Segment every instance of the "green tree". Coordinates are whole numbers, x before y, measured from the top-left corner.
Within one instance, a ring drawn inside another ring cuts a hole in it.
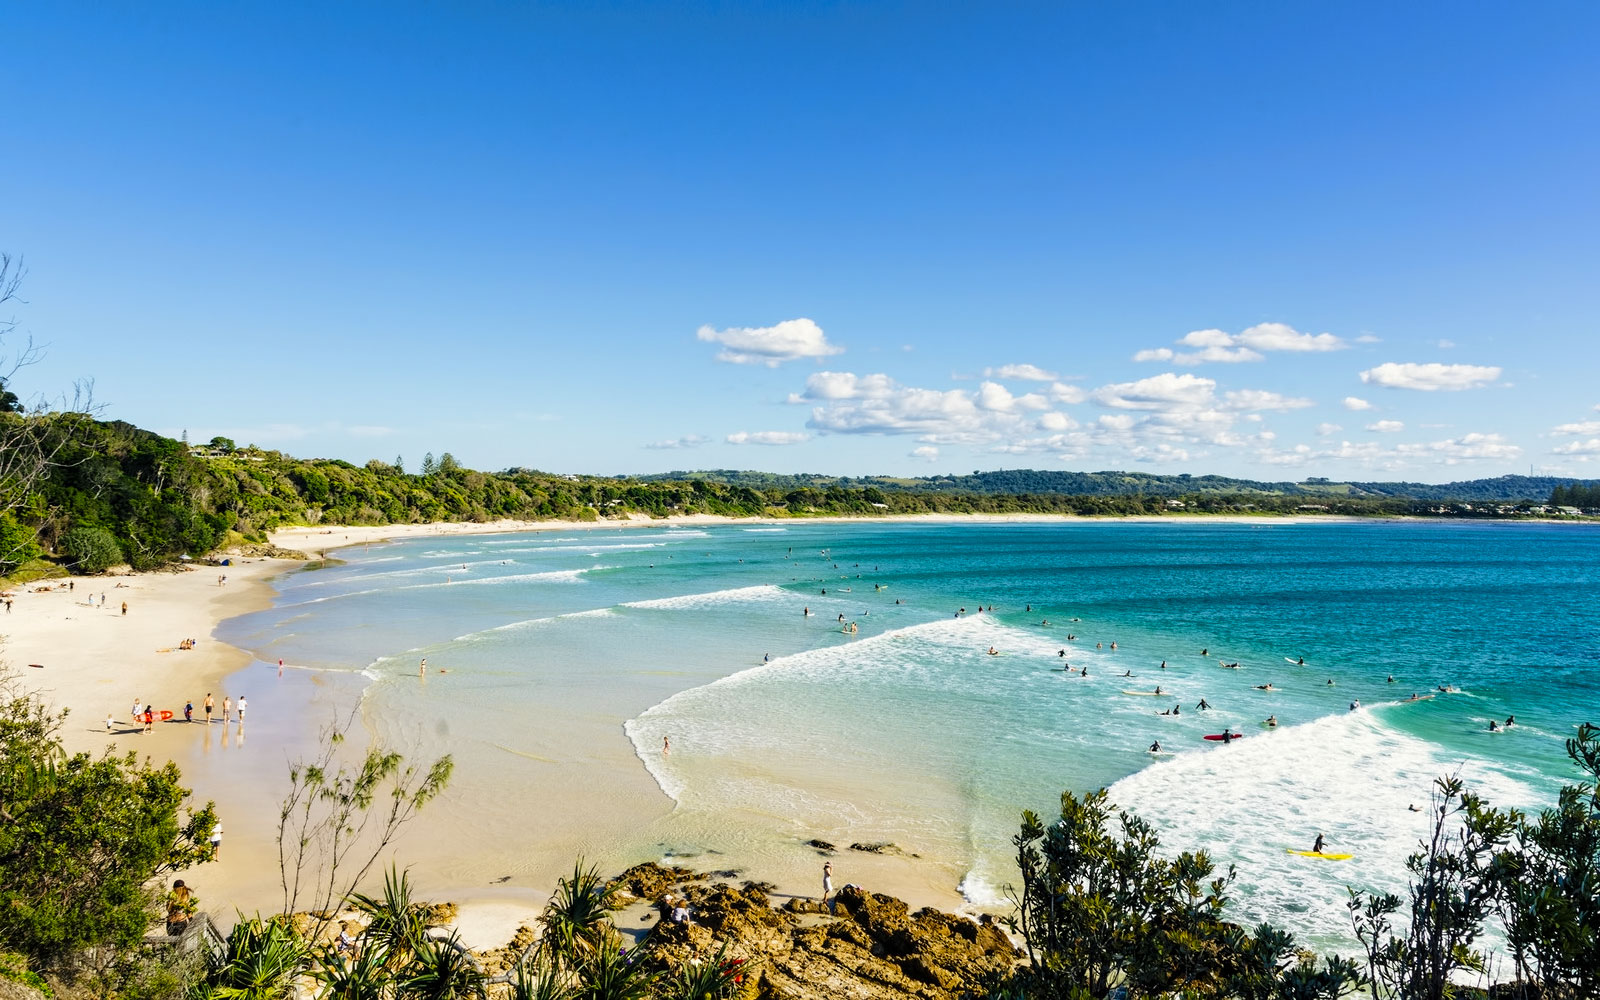
[[[155,881],[202,860],[215,817],[211,804],[184,812],[188,797],[175,764],[140,764],[134,755],[66,755],[57,736],[65,713],[53,714],[35,697],[10,697],[0,711],[0,873],[0,943],[49,966],[88,946],[128,947],[142,937],[156,913]]]
[[[1566,745],[1568,755],[1589,779],[1562,789],[1556,805],[1531,818],[1518,816],[1513,846],[1503,854],[1504,876],[1501,909],[1520,991],[1552,1000],[1572,1000],[1600,996],[1600,728],[1585,723]]]
[[[1485,957],[1472,948],[1492,912],[1506,868],[1500,853],[1514,830],[1515,816],[1497,811],[1466,790],[1458,775],[1437,778],[1432,804],[1434,822],[1430,837],[1406,862],[1413,879],[1409,889],[1409,925],[1397,934],[1391,918],[1403,905],[1399,897],[1390,893],[1369,894],[1351,890],[1348,906],[1356,936],[1365,950],[1368,968],[1362,982],[1376,1000],[1444,1000],[1462,993],[1454,978],[1461,972],[1485,972]]]
[[[97,573],[123,561],[122,549],[114,535],[106,529],[98,527],[74,527],[63,534],[58,545],[59,552],[68,558],[70,567],[79,573]]]

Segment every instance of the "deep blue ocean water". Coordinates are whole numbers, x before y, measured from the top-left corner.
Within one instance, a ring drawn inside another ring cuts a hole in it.
[[[1061,792],[1110,787],[1114,801],[1154,821],[1170,849],[1202,849],[1239,868],[1234,917],[1281,920],[1322,946],[1347,945],[1343,886],[1400,889],[1435,775],[1456,771],[1499,804],[1537,807],[1573,776],[1562,742],[1600,706],[1600,532],[1587,525],[1407,522],[1239,523],[1190,522],[832,523],[607,529],[417,539],[338,552],[347,565],[284,576],[274,608],[229,622],[218,636],[297,669],[365,675],[364,718],[377,737],[413,752],[452,751],[461,763],[454,795],[485,819],[457,853],[545,844],[623,863],[649,856],[720,856],[769,874],[810,869],[804,839],[896,843],[932,881],[946,880],[978,905],[1002,907],[1001,887],[1015,878],[1008,845],[1023,807],[1050,815]],[[591,809],[597,834],[580,842],[537,801],[555,796]],[[1321,833],[1357,860],[1343,865],[1285,856]],[[1228,728],[1246,738],[1225,746],[1200,739]],[[1490,734],[1487,722],[1514,715],[1517,726]]]

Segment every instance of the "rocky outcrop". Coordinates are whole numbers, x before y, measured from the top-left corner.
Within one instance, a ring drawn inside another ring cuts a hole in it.
[[[766,886],[748,881],[738,888],[725,883],[707,884],[699,875],[688,879],[648,878],[637,868],[623,876],[662,890],[656,898],[660,920],[645,945],[651,957],[665,967],[676,968],[692,960],[710,958],[726,947],[726,957],[742,959],[747,975],[756,977],[755,996],[776,1000],[895,1000],[909,996],[937,1000],[954,1000],[978,989],[982,978],[1012,968],[1021,955],[997,924],[924,909],[912,914],[904,901],[848,886],[837,894],[833,911],[792,899],[781,909],[774,909]],[[671,919],[673,906],[686,902],[691,920],[677,923]]]

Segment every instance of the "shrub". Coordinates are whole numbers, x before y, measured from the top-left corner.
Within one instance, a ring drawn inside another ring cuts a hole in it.
[[[74,527],[63,534],[59,544],[60,552],[71,560],[71,567],[79,573],[96,573],[123,562],[123,552],[114,535],[104,528],[92,527]]]

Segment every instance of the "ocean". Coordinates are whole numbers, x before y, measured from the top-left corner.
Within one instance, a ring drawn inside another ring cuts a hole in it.
[[[1112,801],[1154,823],[1166,851],[1203,849],[1238,872],[1229,913],[1239,922],[1276,921],[1315,947],[1351,950],[1344,887],[1403,891],[1405,858],[1423,833],[1432,780],[1452,772],[1496,804],[1537,809],[1576,776],[1563,747],[1579,721],[1598,721],[1600,533],[1585,525],[1428,522],[1254,523],[1177,519],[1169,522],[846,522],[625,528],[426,538],[338,550],[344,564],[282,576],[273,608],[226,622],[217,637],[253,652],[258,662],[228,685],[252,699],[251,746],[267,757],[354,705],[371,736],[415,759],[451,752],[458,763],[450,791],[401,848],[437,886],[547,885],[579,855],[611,871],[641,860],[669,860],[766,879],[798,895],[816,892],[817,839],[838,845],[838,878],[1003,912],[1021,810],[1052,816],[1062,793],[1109,787]],[[1351,863],[1289,857],[1320,834]],[[1226,745],[1201,739],[1228,730],[1244,737]],[[1488,723],[1515,715],[1515,727],[1491,734]]]

